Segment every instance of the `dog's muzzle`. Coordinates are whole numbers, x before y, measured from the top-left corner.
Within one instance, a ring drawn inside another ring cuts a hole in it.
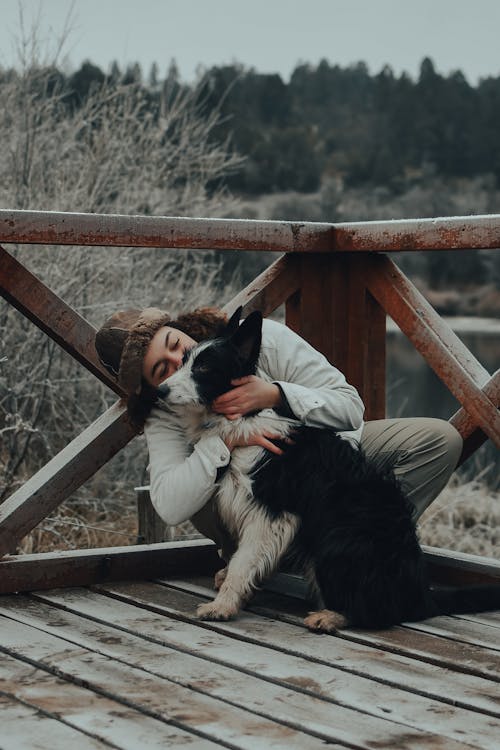
[[[165,381],[159,385],[157,389],[158,396],[163,399],[167,401],[170,391],[170,389],[166,381]]]

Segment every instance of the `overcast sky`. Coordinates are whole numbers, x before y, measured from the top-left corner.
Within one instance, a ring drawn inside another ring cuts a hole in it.
[[[87,58],[107,71],[115,58],[123,68],[130,62],[140,61],[146,76],[153,62],[157,61],[162,78],[172,57],[176,60],[182,77],[188,81],[195,77],[197,66],[207,67],[237,61],[263,72],[279,72],[286,81],[299,61],[318,64],[321,58],[345,66],[363,59],[373,74],[389,63],[397,74],[404,70],[416,77],[422,57],[430,56],[442,74],[461,69],[472,84],[482,77],[500,74],[500,0],[302,0],[73,0],[0,0],[0,65],[9,66],[16,63],[14,38],[19,35],[19,5],[23,5],[26,28],[30,28],[37,18],[41,39],[48,40],[60,35],[71,6],[71,32],[64,48],[68,67],[75,69]]]

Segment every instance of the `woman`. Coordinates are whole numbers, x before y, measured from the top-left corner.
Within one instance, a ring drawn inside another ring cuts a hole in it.
[[[128,412],[132,422],[145,432],[150,456],[150,495],[155,509],[167,524],[176,525],[189,519],[200,532],[216,542],[224,559],[230,558],[234,545],[219,520],[212,498],[217,478],[229,463],[236,444],[226,444],[218,437],[203,437],[194,445],[189,445],[184,434],[166,411],[156,406],[156,387],[180,367],[184,352],[198,342],[216,336],[227,320],[221,310],[202,308],[173,319],[165,312],[154,308],[119,312],[110,317],[97,333],[95,344],[101,362],[115,376],[128,395]],[[382,466],[391,465],[403,489],[414,505],[417,519],[442,490],[456,466],[462,450],[462,439],[453,426],[442,420],[426,418],[376,420],[363,423],[364,406],[356,390],[347,383],[343,374],[304,340],[284,325],[266,319],[263,323],[261,348],[256,375],[233,381],[234,388],[213,402],[213,409],[231,419],[265,408],[272,408],[307,425],[332,428],[356,445],[360,445],[367,456]],[[259,445],[275,453],[281,451],[272,441],[273,436],[257,434],[250,437],[244,445]]]

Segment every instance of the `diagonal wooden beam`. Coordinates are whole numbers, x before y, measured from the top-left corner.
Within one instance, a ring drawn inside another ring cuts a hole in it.
[[[0,246],[0,294],[10,303],[98,378],[121,396],[123,392],[116,382],[99,362],[94,344],[95,328],[62,300],[40,280],[4,249]]]
[[[135,433],[126,418],[125,408],[117,403],[110,408],[52,459],[19,489],[0,505],[0,557],[13,551],[17,543],[67,497],[79,487],[134,437]]]
[[[464,447],[458,465],[460,465],[476,451],[488,438],[482,429],[478,427],[471,415],[462,407],[449,420],[461,434],[464,441]],[[493,376],[483,388],[483,391],[497,407],[500,407],[500,370],[497,370]]]
[[[490,376],[456,335],[445,323],[427,301],[393,262],[384,256],[374,256],[369,258],[368,286],[373,295],[406,335],[443,382],[471,416],[476,424],[500,447],[500,417],[496,406],[482,389],[488,381]]]
[[[241,305],[243,309],[243,314],[247,315],[254,310],[260,310],[265,317],[271,313],[291,296],[300,286],[298,258],[287,255],[283,255],[275,261],[224,306],[224,310],[229,316]]]
[[[391,307],[398,320],[394,319],[400,327],[404,325],[411,334],[411,340],[417,339],[420,327],[425,340],[426,331],[431,328],[437,340],[456,358],[460,360],[463,367],[478,385],[484,385],[490,378],[488,371],[483,367],[459,338],[438,314],[425,298],[392,260],[384,255],[366,257],[368,278],[371,286],[377,285],[380,295],[385,294],[384,299]]]

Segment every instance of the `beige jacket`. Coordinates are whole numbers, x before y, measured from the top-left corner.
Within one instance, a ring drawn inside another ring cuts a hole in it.
[[[261,351],[258,362],[257,376],[280,386],[295,417],[308,426],[335,428],[344,436],[358,445],[362,431],[364,407],[356,389],[347,383],[343,374],[329,363],[327,359],[289,328],[277,322],[265,319],[263,323]],[[213,494],[217,470],[230,462],[230,452],[224,442],[218,437],[201,438],[194,446],[188,444],[183,432],[168,413],[155,407],[144,427],[150,456],[150,494],[155,509],[167,524],[176,525],[190,518],[203,507]]]

